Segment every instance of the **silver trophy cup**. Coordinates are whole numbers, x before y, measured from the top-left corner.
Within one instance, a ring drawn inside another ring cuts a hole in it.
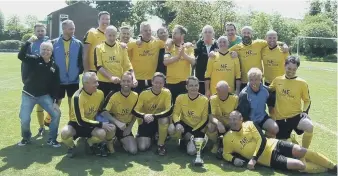
[[[203,166],[204,162],[202,158],[201,157],[201,151],[205,142],[205,139],[203,138],[194,138],[193,141],[194,144],[196,149],[196,158],[193,162],[195,166]]]

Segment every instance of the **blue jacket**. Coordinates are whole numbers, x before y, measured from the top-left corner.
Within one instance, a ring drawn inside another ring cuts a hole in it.
[[[268,97],[269,97],[269,93],[267,89],[261,84],[258,92],[254,92],[251,88],[248,82],[248,84],[241,92],[239,96],[239,102],[238,109],[241,113],[244,119],[246,120],[250,120],[257,124],[261,122],[267,114],[265,110]]]
[[[70,40],[69,57],[68,72],[66,66],[65,59],[66,59],[65,55],[64,44],[63,40],[62,35],[60,37],[55,39],[52,41],[53,45],[53,55],[55,62],[58,66],[59,67],[60,79],[60,84],[62,85],[77,84],[79,83],[79,75],[83,72],[82,57],[83,46],[80,40],[76,39],[73,36]]]

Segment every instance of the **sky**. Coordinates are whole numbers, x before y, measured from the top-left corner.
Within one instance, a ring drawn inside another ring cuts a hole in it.
[[[237,6],[240,13],[245,13],[251,10],[256,11],[260,11],[268,13],[280,13],[282,16],[290,18],[302,19],[308,8],[307,0],[234,0]],[[30,15],[36,15],[40,21],[42,20],[50,13],[66,6],[65,0],[0,0],[0,9],[4,14],[6,18],[14,14],[19,15],[23,21],[25,16]],[[161,26],[161,21],[158,17],[154,17],[148,20],[152,25],[154,30]]]

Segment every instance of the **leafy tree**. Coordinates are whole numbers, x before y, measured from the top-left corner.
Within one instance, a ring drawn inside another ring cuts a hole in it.
[[[13,15],[8,18],[5,28],[7,28],[5,29],[11,32],[21,33],[20,32],[23,28],[24,30],[24,28],[23,24],[22,24],[19,16],[17,15]]]
[[[312,0],[310,3],[309,15],[314,16],[320,13],[321,13],[321,9],[322,3],[320,0]]]
[[[0,9],[0,36],[3,34],[4,30],[5,23],[4,20],[4,15],[2,11]]]
[[[157,16],[163,20],[164,22],[163,26],[164,25],[167,26],[175,19],[176,15],[176,11],[174,11],[169,5],[168,7],[167,1],[151,1],[151,7],[149,11],[150,14],[153,15]]]
[[[33,15],[27,15],[25,18],[25,24],[26,24],[28,28],[33,28],[36,23],[38,23],[38,19],[37,16]]]
[[[81,2],[85,3],[89,5],[89,4],[94,3],[94,0],[65,0],[65,2],[67,5],[71,5],[76,3]]]
[[[272,28],[271,27],[270,22],[269,15],[263,12],[257,12],[259,13],[254,13],[252,17],[252,27],[254,30],[254,36],[255,38],[264,39],[267,31]]]
[[[127,22],[133,27],[134,31],[134,35],[138,35],[140,30],[140,25],[143,21],[147,21],[146,16],[147,18],[146,14],[149,12],[149,8],[151,4],[151,2],[149,1],[138,1],[134,4],[133,5],[130,18],[125,21]]]
[[[96,9],[98,9],[100,11],[108,11],[110,14],[111,19],[110,17],[111,24],[118,27],[119,26],[131,16],[132,8],[131,0],[128,0],[124,1],[96,1]]]

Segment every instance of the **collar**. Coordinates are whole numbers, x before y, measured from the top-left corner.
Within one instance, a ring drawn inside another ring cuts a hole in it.
[[[284,76],[285,78],[290,80],[298,78],[297,77],[297,76],[290,78],[288,78],[285,74]]]
[[[271,48],[269,47],[270,50],[272,50],[276,48],[277,48],[278,45],[275,46]]]
[[[97,30],[98,31],[103,34],[105,33],[98,28],[96,28]]]
[[[200,95],[199,93],[195,98],[192,99],[189,95],[190,94],[187,94],[188,98],[192,101],[196,100]]]
[[[161,91],[161,92],[157,94],[155,93],[154,93],[152,88],[150,88],[151,92],[156,96],[157,96],[161,94],[162,90]]]
[[[261,84],[260,82],[259,91],[258,92],[254,92],[250,86],[248,81],[247,86],[248,88],[247,89],[252,93],[258,94],[263,88],[262,82]]]
[[[224,54],[219,51],[219,55],[220,54],[223,56],[227,55],[229,52],[228,50],[225,54],[224,52]]]
[[[116,43],[116,41],[113,45],[109,45],[106,41],[105,44],[110,47],[114,47]]]
[[[73,38],[71,36],[68,40],[64,39],[63,35],[61,35],[62,40],[65,41],[69,41]]]
[[[230,94],[229,92],[228,95],[226,98],[227,99],[222,100],[218,95],[219,100],[223,101],[223,102],[227,100],[229,98]]]
[[[83,87],[82,89],[87,95],[91,96],[93,94],[88,93]]]
[[[130,96],[129,95],[132,93],[130,91],[128,95],[124,95],[120,89],[120,94],[126,98]]]
[[[242,126],[239,130],[231,130],[235,132],[240,132],[242,130]]]

